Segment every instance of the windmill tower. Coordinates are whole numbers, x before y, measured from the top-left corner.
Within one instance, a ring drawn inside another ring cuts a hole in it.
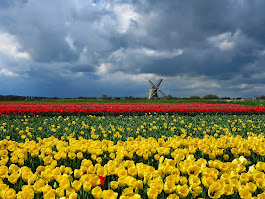
[[[150,85],[152,86],[149,90],[149,99],[158,99],[158,96],[157,91],[159,91],[163,96],[167,96],[157,87],[159,87],[163,79],[162,79],[158,80],[158,81],[156,85],[150,80],[149,81]]]

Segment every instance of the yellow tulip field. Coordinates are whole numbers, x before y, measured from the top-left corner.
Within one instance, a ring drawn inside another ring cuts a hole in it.
[[[148,199],[209,198],[265,198],[265,137],[265,114],[215,114],[199,113],[192,115],[188,115],[176,113],[162,113],[151,112],[138,115],[136,113],[115,115],[107,114],[103,115],[83,114],[48,115],[12,114],[0,115],[0,198],[13,199],[40,198],[49,199],[56,198],[83,199],[90,198],[117,199],[138,199],[143,198]]]

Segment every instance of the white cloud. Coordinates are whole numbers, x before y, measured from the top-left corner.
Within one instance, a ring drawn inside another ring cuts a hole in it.
[[[112,66],[112,64],[110,63],[102,63],[97,69],[97,70],[96,74],[99,75],[103,75],[107,73],[109,68],[113,67]]]
[[[148,56],[158,57],[165,58],[173,58],[182,54],[183,52],[183,50],[181,49],[177,49],[179,50],[174,49],[173,51],[165,51],[153,50],[145,48],[141,48],[143,49],[138,49],[135,51],[139,51],[137,52],[142,53]]]
[[[85,46],[82,51],[79,57],[78,63],[89,63],[89,60],[87,56],[87,46]]]
[[[112,53],[111,54],[109,57],[111,59],[119,62],[120,61],[123,59],[124,59],[124,58],[127,53],[128,52],[124,52],[127,51],[123,48],[121,48],[117,50]]]
[[[71,49],[76,50],[76,48],[73,43],[73,39],[68,35],[69,36],[65,37],[65,41],[67,42]]]
[[[223,51],[233,49],[235,44],[234,43],[231,39],[231,32],[226,32],[228,33],[219,34],[219,35],[208,38],[208,41],[213,45]]]
[[[218,48],[222,51],[225,51],[233,49],[236,45],[240,37],[242,37],[241,32],[239,31],[237,31],[233,34],[230,32],[223,33],[216,36],[209,37],[208,40],[209,43]]]
[[[248,84],[242,83],[244,84],[240,84],[239,87],[240,88],[244,89],[244,88],[248,87]]]
[[[142,56],[146,56],[156,58],[173,58],[182,55],[183,51],[182,49],[174,49],[173,51],[161,50],[156,50],[145,48],[127,49],[122,48],[118,50],[113,52],[110,56],[110,58],[117,61],[122,61],[120,60],[124,59],[124,56],[129,56],[135,54]]]
[[[8,77],[14,77],[19,76],[19,75],[15,73],[4,68],[3,67],[0,71],[0,75],[2,75]]]
[[[149,87],[148,79],[149,81],[149,79],[153,81],[158,80],[158,78],[164,78],[154,74],[148,73],[134,74],[130,74],[119,71],[111,73],[107,73],[103,70],[105,70],[109,67],[112,67],[107,63],[108,64],[104,63],[106,64],[101,64],[100,68],[97,73],[98,76],[99,74],[100,79],[98,80],[102,85],[102,83],[108,85],[117,85],[121,86],[121,85],[125,86],[136,85],[144,85],[145,87]]]
[[[262,91],[260,92],[263,92],[265,88],[265,86],[264,85],[260,85],[258,86],[254,86],[253,89],[260,90]]]
[[[219,88],[221,87],[216,81],[208,79],[204,76],[200,76],[202,77],[192,78],[194,81],[195,82],[191,84],[190,88],[196,89],[201,88]]]
[[[24,59],[28,60],[30,59],[30,55],[28,53],[21,51],[21,47],[19,43],[16,38],[12,35],[7,33],[0,33],[0,52],[4,54],[6,54],[15,58],[20,59]]]
[[[128,30],[130,23],[131,20],[138,21],[140,19],[140,15],[134,11],[132,6],[128,4],[121,4],[123,5],[118,5],[114,6],[114,9],[113,9],[117,17],[118,23],[119,25],[118,30],[120,33],[124,33]]]

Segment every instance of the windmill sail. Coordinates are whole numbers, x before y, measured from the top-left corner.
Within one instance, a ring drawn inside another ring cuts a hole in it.
[[[158,97],[158,93],[157,95],[158,90],[163,96],[166,96],[165,93],[164,93],[158,88],[160,85],[163,79],[159,79],[157,83],[158,84],[154,84],[150,79],[149,82],[152,87],[152,88],[149,89],[149,99],[157,99]]]

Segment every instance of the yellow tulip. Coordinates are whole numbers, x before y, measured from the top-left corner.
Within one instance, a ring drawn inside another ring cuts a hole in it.
[[[130,167],[128,170],[128,174],[131,176],[135,177],[138,173],[138,171],[136,167]]]
[[[188,170],[188,174],[191,175],[195,175],[195,176],[199,175],[200,171],[201,173],[201,168],[200,167],[196,165],[193,165],[189,167]]]
[[[68,157],[72,160],[76,158],[76,153],[70,152],[69,154],[68,152]]]
[[[38,193],[42,192],[42,189],[45,185],[45,181],[41,179],[40,179],[34,183],[33,187],[34,191],[36,191]]]
[[[11,162],[14,163],[18,163],[18,157],[16,156],[12,156],[10,159]]]
[[[72,187],[77,191],[79,191],[82,185],[83,184],[79,181],[76,180],[72,182]]]
[[[85,182],[84,181],[83,186],[85,192],[89,192],[90,191],[92,186],[91,182]]]
[[[83,160],[83,153],[82,152],[78,152],[77,154],[77,158],[81,160],[82,158]]]
[[[72,193],[73,195],[75,193],[75,189],[71,188],[67,189],[66,190],[66,197],[69,198]],[[72,196],[74,197],[75,195]]]
[[[224,194],[227,195],[232,195],[234,193],[233,186],[232,186],[229,184],[225,184],[223,188]]]
[[[150,187],[155,189],[159,195],[162,191],[163,189],[163,184],[162,179],[160,182],[160,180],[157,182],[153,182]]]
[[[186,177],[184,176],[180,176],[179,180],[181,185],[183,185],[187,184],[188,181]]]
[[[68,178],[66,177],[62,178],[59,182],[60,187],[61,187],[66,190],[66,189],[70,188],[70,182]]]
[[[262,199],[264,199],[265,197],[265,193],[263,192],[262,194],[258,194],[257,197],[257,198]]]
[[[176,182],[166,182],[164,185],[164,189],[165,193],[169,194],[175,191],[176,188],[175,183]]]
[[[256,182],[256,186],[260,189],[265,189],[265,180],[262,178],[257,178]]]
[[[4,194],[4,197],[2,198],[9,199],[15,199],[16,197],[16,191],[14,189],[10,188],[11,189],[6,190]]]
[[[112,189],[114,189],[114,190],[118,188],[119,183],[116,181],[111,181],[111,185],[110,183]]]
[[[184,186],[178,185],[177,185],[176,189],[177,193],[180,197],[181,198],[185,198],[189,193],[189,189],[187,185],[182,185]]]
[[[195,186],[196,185],[197,186],[201,184],[200,178],[198,176],[190,175],[189,178],[189,185],[194,185]]]
[[[221,175],[221,179],[225,181],[225,183],[229,183],[231,178],[231,175],[229,173],[225,173]]]
[[[100,163],[102,162],[102,158],[101,157],[97,157],[96,159],[97,163],[101,164]]]
[[[175,194],[171,194],[166,198],[169,199],[179,199],[179,196]]]
[[[3,166],[3,164],[0,168],[0,178],[4,179],[5,178],[7,177],[8,173],[8,167],[7,166]]]
[[[241,173],[240,178],[240,180],[241,184],[245,184],[249,182],[249,174],[247,173]]]
[[[143,181],[139,180],[137,180],[137,188],[139,189],[143,189]]]
[[[51,155],[50,155],[48,156],[47,156],[43,159],[44,163],[44,165],[49,165],[52,161],[53,159]]]
[[[75,169],[74,172],[74,177],[76,178],[80,178],[83,174],[83,172],[81,170],[77,169]]]
[[[158,192],[155,188],[148,188],[147,190],[147,194],[149,199],[156,199],[159,193]]]
[[[238,190],[240,186],[240,182],[236,179],[232,179],[230,182],[230,184],[233,188],[233,191],[237,191]]]
[[[100,199],[102,196],[102,191],[101,187],[97,186],[98,187],[93,188],[91,192],[94,198],[96,199]]]
[[[208,196],[211,198],[219,198],[223,193],[224,192],[221,186],[218,182],[215,182],[211,185],[210,186],[208,190]]]
[[[26,172],[22,173],[22,178],[24,182],[27,182],[30,178],[32,176],[32,172],[30,171],[31,172]]]
[[[97,175],[99,176],[106,177],[107,173],[107,170],[103,167],[101,167],[97,169]]]
[[[211,187],[209,186],[212,185],[214,183],[214,179],[211,177],[207,177],[203,176],[202,179],[202,184],[207,188]]]
[[[190,186],[189,189],[190,192],[195,199],[202,191],[202,190],[201,186],[199,186],[195,184],[194,184]]]
[[[122,168],[118,168],[116,171],[118,176],[122,178],[127,176],[127,170]]]
[[[133,196],[134,195],[134,191],[132,187],[127,187],[129,188],[125,188],[122,192],[122,195],[129,196]]]
[[[170,183],[174,183],[174,184],[178,183],[179,179],[179,175],[175,175],[177,174],[173,175],[170,175],[166,177],[166,182]]]
[[[17,181],[19,177],[20,176],[16,173],[12,173],[8,178],[8,180],[11,184],[15,184]]]
[[[240,189],[239,192],[240,197],[243,199],[249,199],[253,196],[252,195],[248,190],[244,189]]]
[[[30,193],[26,191],[19,191],[17,194],[17,199],[33,199],[34,197],[34,192]]]
[[[99,176],[98,176],[94,174],[93,175],[91,179],[91,183],[93,187],[100,185],[101,180],[100,180]]]
[[[72,193],[69,195],[69,199],[77,199],[78,198],[78,194],[76,193]]]
[[[12,163],[9,167],[8,171],[10,174],[19,172],[20,168],[21,167],[16,166],[18,165],[13,164]]]
[[[117,193],[112,190],[103,190],[102,194],[102,198],[105,199],[116,199],[118,197],[118,193]]]
[[[48,191],[50,192],[45,193],[43,196],[44,199],[55,199],[55,193],[52,191]]]
[[[254,193],[256,191],[257,187],[253,182],[248,182],[250,183],[246,183],[246,188],[252,193]]]
[[[64,196],[64,189],[60,187],[56,189],[55,192],[57,196],[61,198],[62,197]]]
[[[61,174],[59,167],[55,167],[57,168],[53,169],[52,174],[52,175],[55,179],[58,175],[62,175]],[[34,174],[33,173],[33,175],[34,175]]]
[[[43,194],[44,193],[47,193],[54,190],[52,188],[50,185],[46,184],[42,189]]]

